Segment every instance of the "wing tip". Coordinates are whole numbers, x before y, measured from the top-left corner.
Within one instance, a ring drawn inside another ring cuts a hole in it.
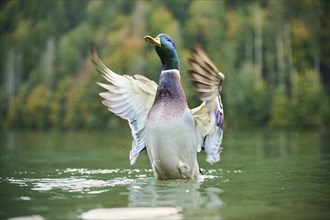
[[[90,46],[90,50],[91,58],[92,62],[97,65],[97,61],[99,60],[99,57],[97,53],[96,46],[93,42]]]
[[[137,155],[133,155],[132,151],[131,150],[129,158],[130,160],[130,165],[134,165],[135,164],[137,159],[139,155],[139,152]]]
[[[213,164],[219,161],[220,161],[220,155],[218,154],[216,155],[207,155],[206,161],[211,164]]]
[[[96,82],[96,84],[103,88],[109,90],[107,89],[108,85],[107,84],[99,82]]]
[[[91,55],[97,54],[96,53],[96,45],[93,43],[91,43],[90,47],[90,51]]]

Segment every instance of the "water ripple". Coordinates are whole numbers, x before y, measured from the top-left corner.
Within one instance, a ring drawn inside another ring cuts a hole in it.
[[[104,192],[110,190],[106,187],[112,187],[122,185],[129,185],[135,180],[126,178],[117,178],[109,180],[86,179],[84,178],[71,177],[67,178],[26,178],[19,179],[9,178],[7,179],[10,183],[15,184],[22,186],[26,186],[30,185],[32,186],[31,190],[44,191],[49,191],[55,189],[60,189],[64,191],[71,192],[81,192],[91,194],[95,194]]]
[[[137,190],[142,187],[139,182],[139,180],[147,180],[148,185],[153,178],[152,169],[97,169],[75,168],[67,168],[63,170],[55,169],[56,173],[53,178],[52,174],[43,174],[46,178],[24,178],[10,177],[2,179],[8,181],[9,183],[18,185],[24,187],[31,187],[31,190],[38,191],[48,191],[56,189],[57,190],[59,189],[66,192],[79,192],[89,194],[98,194],[109,191],[112,188],[116,186],[128,186],[134,183],[132,187],[133,190]],[[198,182],[202,182],[209,179],[210,180],[221,178],[223,173],[222,169],[211,169],[206,172]],[[28,171],[21,173],[17,173],[20,175],[29,175]],[[242,171],[233,171],[236,173],[240,173]],[[191,189],[186,189],[182,191],[188,190],[189,193]],[[178,182],[174,182],[175,185],[178,185]],[[225,179],[223,182],[229,181]]]

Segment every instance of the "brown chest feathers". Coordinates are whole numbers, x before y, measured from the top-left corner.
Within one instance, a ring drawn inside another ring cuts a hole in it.
[[[184,111],[187,106],[187,103],[185,95],[180,82],[179,71],[167,71],[162,73],[159,82],[154,102],[152,107],[148,115],[148,120],[168,120],[179,115]]]

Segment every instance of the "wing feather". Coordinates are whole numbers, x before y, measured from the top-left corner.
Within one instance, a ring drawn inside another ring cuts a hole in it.
[[[91,49],[91,59],[97,69],[110,84],[98,83],[97,84],[108,91],[98,94],[104,99],[102,102],[108,109],[110,111],[124,119],[128,120],[133,138],[132,147],[129,158],[132,164],[134,164],[139,154],[145,147],[145,131],[144,131],[147,115],[153,103],[158,85],[156,83],[141,75],[136,75],[132,76],[124,75],[122,76],[117,74],[105,66],[98,56],[94,46]]]
[[[214,163],[220,160],[221,147],[223,135],[224,113],[220,92],[222,88],[222,84],[224,80],[224,76],[218,69],[201,48],[198,47],[192,50],[191,57],[188,61],[190,63],[191,69],[187,72],[192,78],[192,83],[199,93],[199,97],[203,102],[201,105],[191,111],[195,121],[196,130],[198,135],[198,152],[203,148],[207,155],[207,161],[210,163]]]

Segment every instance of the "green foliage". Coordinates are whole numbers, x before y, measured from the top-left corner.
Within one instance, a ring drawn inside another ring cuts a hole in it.
[[[49,114],[50,123],[51,127],[56,128],[65,128],[63,118],[65,117],[67,104],[67,95],[71,85],[72,81],[72,77],[70,76],[66,76],[58,82],[56,89],[55,87],[56,92],[53,93],[52,100],[50,104],[50,116]]]
[[[93,73],[92,63],[89,61],[85,61],[84,66],[77,76],[72,80],[71,79],[71,84],[67,92],[66,107],[66,113],[64,117],[64,127],[69,128],[79,129],[87,127],[94,127],[96,123],[97,111],[94,110],[98,108],[94,105],[89,103],[97,102],[98,98],[97,95],[98,91],[94,89],[96,86],[93,76],[92,71]]]
[[[3,123],[6,128],[24,128],[26,127],[26,123],[22,120],[23,118],[23,113],[22,109],[23,105],[22,106],[22,101],[19,96],[17,96],[11,100],[7,108],[7,111],[4,111],[3,115],[4,115]]]
[[[185,31],[185,42],[188,48],[197,43],[196,42],[200,43],[203,47],[207,49],[214,48],[222,39],[224,22],[224,17],[225,13],[222,1],[193,1],[189,8],[189,16],[190,16],[184,29]],[[212,31],[216,29],[218,31]]]
[[[59,0],[42,2],[38,0],[28,1],[11,0],[1,4],[0,12],[1,68],[0,101],[1,127],[12,128],[47,129],[51,128],[66,129],[77,129],[115,127],[125,123],[106,110],[97,94],[103,90],[94,83],[103,80],[96,71],[89,60],[89,49],[91,42],[95,44],[104,63],[120,74],[143,74],[155,81],[159,79],[160,63],[152,47],[142,40],[145,35],[169,34],[175,41],[181,61],[181,77],[190,106],[194,107],[200,103],[185,71],[188,67],[186,59],[190,48],[199,43],[226,76],[222,94],[225,109],[226,126],[259,126],[288,127],[297,126],[306,128],[310,127],[329,126],[329,46],[329,6],[327,1],[279,1],[275,0],[263,1],[179,1],[94,1],[90,0],[76,1]]]
[[[49,126],[49,122],[50,102],[50,95],[51,95],[49,91],[45,86],[40,84],[35,87],[34,88],[29,95],[26,100],[26,103],[24,113],[24,120],[28,127],[34,128],[37,129],[44,129],[48,127]]]
[[[323,99],[321,91],[320,84],[319,73],[315,71],[308,71],[303,74],[297,75],[296,82],[296,86],[294,89],[292,105],[293,115],[294,113],[294,120],[293,124],[299,126],[303,127],[307,127],[311,126],[315,127],[320,125],[322,120],[321,115],[321,108]]]
[[[319,73],[315,71],[308,71],[303,74],[297,75],[294,81],[293,97],[287,97],[284,92],[279,92],[273,100],[272,106],[272,110],[271,125],[274,126],[285,127],[296,126],[304,128],[309,127],[318,127],[322,125],[329,125],[329,97],[325,95],[320,86],[320,82]]]
[[[294,111],[292,110],[292,106],[291,102],[287,96],[285,95],[283,91],[278,91],[278,92],[273,99],[272,102],[271,107],[272,105],[271,112],[271,120],[270,125],[274,127],[288,127],[292,125],[294,115]]]
[[[269,115],[270,110],[269,95],[267,91],[266,86],[260,78],[256,77],[256,73],[253,65],[249,61],[242,66],[242,67],[237,78],[236,78],[234,83],[230,81],[228,87],[227,92],[225,89],[225,112],[229,114],[229,123],[235,126],[255,126],[266,125]],[[233,77],[230,77],[229,80],[233,80]]]

